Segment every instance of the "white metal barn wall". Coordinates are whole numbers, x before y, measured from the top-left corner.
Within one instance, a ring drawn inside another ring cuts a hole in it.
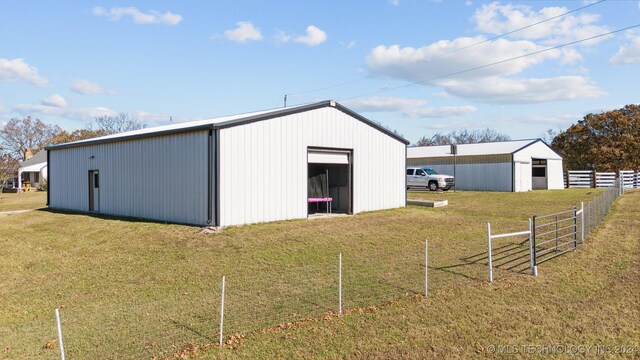
[[[496,191],[512,191],[512,167],[510,155],[488,155],[486,156],[461,156],[456,158],[456,164],[455,179],[456,189],[461,190]],[[407,166],[426,166],[432,168],[437,172],[454,176],[453,163],[453,157],[440,157],[438,158],[413,158],[407,160]]]
[[[563,181],[562,158],[544,143],[540,141],[538,141],[514,153],[514,161],[531,162],[533,158],[538,159],[547,159],[547,189],[563,189],[564,187]],[[531,191],[531,186],[527,189]]]
[[[99,170],[100,182],[100,213],[192,224],[205,225],[207,218],[207,165],[208,157],[207,151],[208,131],[198,131],[178,134],[50,150],[49,174],[50,178],[50,207],[60,209],[88,211],[88,170]]]
[[[303,218],[307,217],[307,147],[353,149],[353,213],[381,209],[401,207],[405,205],[405,175],[406,145],[401,142],[333,107],[325,107],[272,119],[220,129],[219,160],[220,226],[272,221],[286,219]]]

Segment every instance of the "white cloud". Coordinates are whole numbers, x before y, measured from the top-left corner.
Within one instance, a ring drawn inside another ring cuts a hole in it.
[[[24,62],[23,58],[10,59],[0,58],[0,81],[24,81],[33,85],[44,86],[48,84],[48,80],[39,75],[37,68],[34,67]]]
[[[306,30],[306,35],[294,37],[292,40],[294,42],[301,43],[310,46],[316,46],[326,41],[327,37],[326,33],[324,31],[313,25],[309,25]]]
[[[103,116],[116,116],[118,112],[106,107],[75,108],[66,106],[66,101],[64,106],[55,103],[47,104],[49,99],[42,100],[41,105],[31,104],[19,104],[13,107],[13,111],[25,116],[43,117],[47,116],[50,117],[55,116],[68,119],[86,122],[93,121],[96,117]],[[169,116],[159,115],[143,111],[134,111],[129,114],[134,118],[145,124],[164,124],[169,123]],[[180,121],[181,118],[174,118],[174,121]]]
[[[453,95],[470,100],[496,104],[537,103],[555,101],[595,98],[607,94],[583,76],[561,76],[550,78],[539,78],[521,79],[503,78],[495,76],[469,81],[455,79],[443,80],[440,85]]]
[[[582,59],[581,55],[574,50],[564,49],[556,49],[518,58],[523,55],[538,52],[547,48],[527,40],[517,40],[499,39],[468,47],[483,40],[483,36],[473,38],[460,38],[450,41],[444,40],[419,48],[406,47],[402,49],[399,45],[379,46],[373,49],[367,57],[366,62],[369,71],[374,75],[396,78],[424,85],[441,87],[449,94],[469,100],[491,103],[533,103],[551,101],[592,98],[601,96],[605,93],[583,76],[562,76],[547,78],[515,78],[529,68],[553,60],[557,61],[561,64],[572,64]],[[513,58],[518,59],[501,62]],[[456,51],[465,47],[463,51]]]
[[[259,28],[255,27],[251,22],[245,21],[236,22],[237,28],[224,31],[224,38],[230,41],[243,43],[250,40],[255,41],[262,40],[263,36]]]
[[[529,6],[524,5],[504,4],[494,2],[482,6],[477,9],[473,19],[476,24],[476,30],[483,33],[498,35],[516,30],[568,12],[566,7],[546,7],[536,11]],[[595,25],[601,18],[596,14],[584,13],[580,14],[572,13],[516,32],[507,36],[512,39],[536,40],[545,45],[557,45],[605,33],[609,31],[607,27]],[[605,39],[605,37],[582,43],[583,46],[593,45]]]
[[[341,41],[340,44],[340,45],[345,47],[346,49],[350,49],[354,48],[357,44],[357,41],[353,40],[352,41],[346,42]]]
[[[392,97],[372,97],[370,98],[344,101],[344,105],[356,111],[367,112],[390,112],[405,111],[405,110],[417,107],[423,107],[428,104],[426,100],[418,99],[411,99]]]
[[[367,99],[349,100],[344,102],[345,106],[359,112],[400,112],[403,116],[414,118],[449,118],[462,116],[477,111],[477,108],[472,106],[451,106],[427,107],[428,101],[420,99],[413,99],[390,97],[372,97]]]
[[[13,109],[14,111],[26,116],[58,116],[76,120],[87,121],[92,121],[95,117],[104,115],[111,116],[116,115],[117,112],[105,107],[84,108],[80,108],[58,107],[45,105],[23,104],[18,104]]]
[[[85,95],[89,95],[104,94],[114,95],[117,94],[113,91],[103,89],[102,87],[95,83],[87,80],[82,79],[78,79],[73,81],[70,87],[71,90],[77,93]]]
[[[120,21],[124,16],[129,16],[135,24],[143,25],[154,24],[160,24],[173,26],[179,24],[182,20],[182,15],[174,14],[168,11],[162,13],[155,11],[149,11],[147,14],[134,7],[117,7],[107,10],[101,7],[94,7],[92,11],[94,15],[107,18],[112,21]]]
[[[438,106],[440,107],[423,108],[415,109],[411,111],[407,111],[405,115],[410,117],[427,118],[451,118],[458,117],[472,113],[476,112],[477,108],[473,106]]]
[[[486,67],[482,66],[542,50],[546,48],[529,41],[514,41],[503,39],[487,42],[457,52],[458,49],[483,41],[484,37],[465,37],[450,41],[444,40],[419,48],[407,47],[402,48],[397,45],[386,46],[382,45],[375,48],[367,55],[366,63],[368,68],[374,75],[389,76],[415,82],[433,83],[433,79],[465,70],[481,67],[482,68],[456,75],[457,78],[481,78],[486,76],[505,75],[515,75],[534,65],[540,64],[548,59],[561,59],[567,61],[575,61],[581,57],[572,51],[553,50]]]
[[[388,0],[389,3],[395,6],[399,6],[400,4],[400,0]]]
[[[306,29],[306,35],[294,36],[281,31],[278,32],[275,37],[276,41],[284,43],[290,41],[303,44],[314,47],[323,43],[327,40],[327,36],[325,32],[317,27],[313,25],[309,25]]]
[[[41,100],[41,104],[47,106],[52,107],[63,108],[67,106],[66,100],[60,95],[59,94],[55,94],[48,98],[46,98]]]
[[[634,33],[628,35],[629,43],[625,45],[620,47],[618,51],[609,61],[610,64],[615,65],[623,65],[636,64],[640,63],[640,34]]]

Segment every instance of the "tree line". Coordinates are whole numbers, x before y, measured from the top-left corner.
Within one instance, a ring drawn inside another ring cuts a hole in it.
[[[565,130],[557,132],[549,129],[542,137],[555,151],[563,157],[563,164],[566,170],[595,170],[599,171],[640,170],[640,105],[631,104],[619,109],[593,114],[589,114]],[[416,146],[428,146],[493,142],[510,140],[509,136],[497,132],[491,129],[477,130],[472,131],[464,129],[445,133],[438,132],[430,136],[424,136],[417,142]]]
[[[39,119],[28,117],[20,119],[16,118],[10,120],[0,131],[0,188],[7,181],[14,177],[18,170],[20,161],[26,160],[27,153],[32,151],[33,155],[47,146],[64,143],[83,140],[128,131],[143,129],[145,125],[127,113],[121,113],[111,116],[101,116],[94,118],[97,128],[93,130],[93,122],[87,128],[70,131],[63,130],[57,125],[46,124]]]
[[[580,170],[614,171],[623,169],[640,170],[640,105],[631,104],[619,109],[593,114],[588,114],[564,131],[556,132],[548,130],[544,137],[551,147],[562,156],[565,169]],[[55,125],[48,125],[40,120],[29,117],[21,119],[11,119],[0,131],[0,184],[16,175],[20,160],[25,160],[26,151],[37,152],[46,146],[82,140],[128,131],[141,129],[146,126],[125,112],[112,116],[95,117],[96,130],[91,123],[88,128],[68,132]],[[428,146],[493,142],[510,140],[510,137],[487,128],[482,130],[457,130],[446,133],[439,132],[429,136],[425,135],[415,144],[419,146]]]

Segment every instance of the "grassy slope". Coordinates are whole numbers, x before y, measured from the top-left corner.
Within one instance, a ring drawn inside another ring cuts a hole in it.
[[[202,235],[193,227],[158,224],[43,212],[13,215],[11,223],[0,220],[0,346],[0,358],[57,358],[57,351],[41,348],[56,336],[52,318],[54,308],[61,305],[69,355],[81,358],[136,358],[176,351],[188,343],[205,343],[215,338],[220,275],[228,275],[227,330],[252,333],[248,330],[306,317],[318,317],[335,309],[335,262],[338,251],[344,254],[346,308],[378,304],[394,297],[402,301],[376,312],[356,314],[308,324],[281,332],[249,335],[238,349],[211,350],[203,356],[248,357],[299,356],[353,356],[394,357],[409,352],[416,356],[474,354],[490,342],[567,340],[579,334],[586,341],[630,341],[637,332],[638,314],[631,305],[637,299],[638,244],[637,221],[634,238],[618,232],[613,240],[595,234],[592,242],[578,252],[542,266],[537,280],[515,272],[497,271],[497,282],[490,286],[485,283],[486,265],[461,259],[484,252],[485,221],[491,221],[496,232],[523,230],[528,216],[562,210],[596,194],[591,190],[577,190],[512,194],[458,192],[438,195],[448,197],[451,206],[435,210],[415,207],[364,214],[353,217],[311,221],[290,221],[231,228],[220,234]],[[430,239],[430,278],[432,295],[428,301],[413,301],[403,295],[421,292],[422,246],[425,237]],[[629,209],[614,218],[627,228],[638,219],[638,193],[621,200]],[[598,273],[595,264],[606,265],[593,249],[600,244],[610,250],[629,249],[604,259],[614,262]],[[606,319],[618,328],[613,340],[603,326],[593,327]],[[636,276],[628,291],[612,279]],[[507,321],[508,310],[517,308],[518,323]],[[552,295],[541,290],[556,289]],[[635,210],[635,218],[626,216]]]
[[[372,313],[352,314],[327,321],[300,325],[300,327],[251,336],[236,350],[225,350],[217,354],[228,358],[259,357],[288,357],[303,356],[369,358],[455,358],[486,357],[492,344],[518,345],[526,344],[543,345],[569,344],[580,345],[629,345],[638,350],[629,357],[640,357],[640,234],[640,191],[624,196],[615,206],[608,219],[577,252],[543,265],[538,278],[513,276],[498,280],[492,284],[485,282],[469,282],[466,286],[449,288],[434,293],[427,299],[406,300]],[[615,350],[599,355],[615,355]],[[588,355],[597,355],[594,347]]]
[[[0,194],[0,212],[7,211],[19,210],[36,209],[46,207],[46,200],[47,192],[28,192],[26,193],[4,193]]]

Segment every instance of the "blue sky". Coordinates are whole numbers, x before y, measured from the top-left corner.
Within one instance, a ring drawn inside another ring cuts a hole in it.
[[[636,1],[528,1],[512,2],[403,0],[333,1],[226,1],[103,1],[7,1],[0,3],[0,126],[10,118],[31,116],[70,130],[87,127],[95,116],[127,112],[150,126],[206,118],[281,107],[286,93],[290,106],[332,98],[414,142],[424,135],[461,129],[492,128],[515,139],[539,137],[548,129],[564,129],[588,113],[604,111],[640,101],[640,27],[549,51],[543,50],[640,24],[640,3]],[[505,36],[497,36],[556,16],[560,17]],[[559,15],[588,5],[592,6],[563,16]],[[517,57],[521,58],[491,66],[483,66]]]

